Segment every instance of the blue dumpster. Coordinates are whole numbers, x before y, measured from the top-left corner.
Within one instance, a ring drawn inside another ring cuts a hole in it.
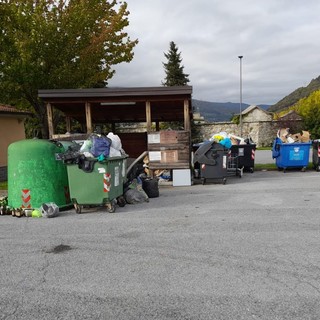
[[[279,139],[274,140],[273,148],[272,152],[273,154],[273,158],[275,158],[278,169],[283,169],[284,173],[287,168],[301,168],[304,172],[309,162],[309,154],[310,150],[311,142],[295,143],[284,143]]]

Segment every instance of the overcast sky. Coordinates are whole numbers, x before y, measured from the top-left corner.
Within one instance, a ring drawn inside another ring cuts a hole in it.
[[[169,50],[169,41],[174,41],[180,51],[185,74],[189,74],[190,83],[193,87],[193,98],[213,102],[240,102],[240,60],[237,56],[242,55],[242,102],[252,104],[274,104],[297,88],[308,85],[310,81],[320,75],[320,0],[314,0],[179,0],[127,0],[130,25],[126,30],[132,39],[138,38],[139,42],[134,51],[135,55],[131,62],[116,66],[116,74],[109,82],[109,87],[159,86],[165,77],[163,62],[167,61],[163,54]]]

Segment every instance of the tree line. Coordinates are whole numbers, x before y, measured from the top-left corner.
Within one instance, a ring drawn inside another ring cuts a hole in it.
[[[33,112],[34,117],[27,119],[28,135],[35,130],[39,132],[42,138],[48,138],[48,126],[46,109],[43,103],[38,97],[38,89],[94,88],[107,86],[109,81],[115,74],[114,66],[121,63],[129,63],[134,58],[134,49],[138,43],[138,39],[131,39],[125,30],[129,25],[129,12],[127,3],[123,1],[89,0],[80,1],[50,0],[0,0],[0,99],[1,103],[9,104],[19,108]],[[184,73],[181,63],[182,59],[174,42],[170,42],[169,52],[164,55],[168,61],[163,64],[166,74],[165,79],[162,84],[166,86],[177,85],[184,85],[189,82],[188,75]],[[54,118],[62,116],[57,113]]]

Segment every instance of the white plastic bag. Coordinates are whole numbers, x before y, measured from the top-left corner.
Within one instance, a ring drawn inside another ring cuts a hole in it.
[[[43,203],[40,209],[41,213],[43,217],[52,218],[58,216],[59,212],[59,208],[55,203],[51,202],[49,203]]]
[[[107,137],[112,140],[111,147],[114,148],[116,150],[121,151],[122,147],[122,145],[121,140],[119,136],[114,134],[111,132],[109,133],[108,133]]]

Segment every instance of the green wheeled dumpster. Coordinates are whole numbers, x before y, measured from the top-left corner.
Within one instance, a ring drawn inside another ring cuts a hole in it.
[[[123,206],[125,204],[123,196],[123,186],[126,174],[126,160],[127,156],[109,158],[100,162],[94,159],[86,159],[80,163],[76,164],[72,163],[66,163],[69,182],[70,196],[77,213],[81,213],[83,207],[98,206],[105,206],[108,212],[115,212],[115,203],[118,202],[119,206]]]
[[[27,139],[11,143],[8,148],[8,206],[12,208],[20,208],[25,209],[40,208],[43,203],[49,202],[53,202],[60,208],[65,208],[72,205],[69,194],[67,171],[66,167],[62,161],[56,161],[56,155],[65,152],[64,146],[56,141],[37,139]]]

